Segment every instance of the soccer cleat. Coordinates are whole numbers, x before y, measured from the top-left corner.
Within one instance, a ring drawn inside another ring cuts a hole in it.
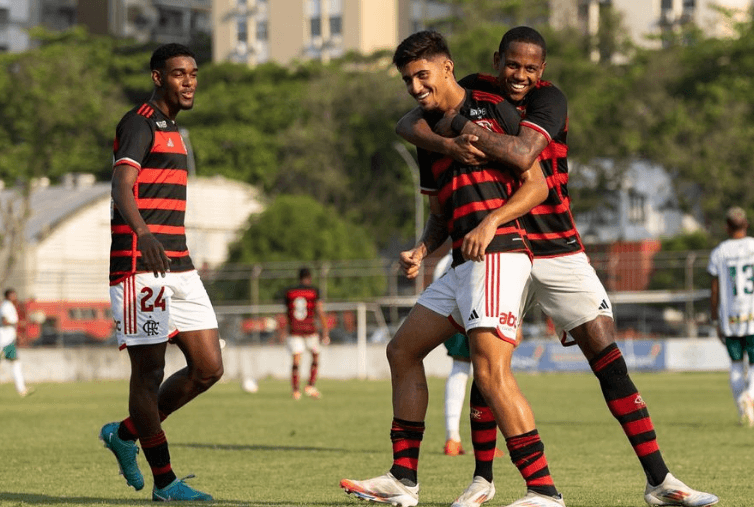
[[[566,507],[561,494],[558,498],[539,494],[533,491],[528,491],[526,496],[505,507]]]
[[[737,402],[741,416],[741,425],[747,425],[750,427],[754,427],[754,402],[748,392],[744,392],[738,398]]]
[[[471,484],[454,502],[450,507],[478,507],[493,498],[495,494],[495,489],[494,484],[479,476],[475,476]]]
[[[707,507],[718,503],[719,499],[715,495],[691,489],[682,482],[674,477],[672,474],[668,473],[662,483],[654,487],[647,484],[644,497],[647,504],[657,506]]]
[[[465,450],[463,449],[460,441],[450,439],[446,441],[444,448],[444,455],[454,456],[463,455],[465,454]]]
[[[118,434],[119,422],[113,422],[105,425],[101,429],[99,437],[103,442],[105,447],[109,449],[115,455],[121,474],[125,477],[127,484],[137,490],[141,490],[144,486],[144,480],[137,463],[136,459],[139,449],[135,442],[119,439]]]
[[[27,397],[32,395],[36,392],[34,388],[32,387],[28,387],[18,394],[22,397]]]
[[[206,493],[196,490],[189,486],[184,481],[195,476],[190,475],[181,479],[176,479],[163,489],[153,488],[152,501],[213,501],[213,497]]]
[[[321,398],[321,394],[316,387],[311,385],[307,385],[304,390],[305,394],[310,397],[317,399]]]
[[[294,400],[300,400],[301,396],[301,392],[299,391],[293,391],[292,396]]]
[[[344,489],[347,494],[352,494],[360,499],[367,500],[378,503],[386,503],[398,507],[412,507],[418,504],[419,485],[411,486],[404,485],[389,472],[384,475],[374,478],[362,481],[343,479],[340,483],[340,487]]]

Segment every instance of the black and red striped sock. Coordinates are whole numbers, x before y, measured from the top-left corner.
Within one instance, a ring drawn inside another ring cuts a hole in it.
[[[118,430],[118,437],[122,440],[129,440],[134,441],[138,439],[138,432],[132,418],[129,416],[120,423]],[[158,410],[160,421],[161,423],[168,417],[168,414]]]
[[[590,365],[600,384],[605,399],[611,412],[621,425],[643,468],[648,481],[653,487],[662,482],[669,471],[662,457],[656,438],[656,434],[646,405],[628,374],[626,363],[617,344],[612,343],[590,361]]]
[[[313,386],[314,386],[315,383],[317,378],[318,370],[318,361],[316,357],[313,357],[310,369],[310,376],[309,380],[308,385]]]
[[[131,417],[129,416],[121,422],[118,428],[118,437],[122,440],[128,440],[133,441],[137,440],[138,436],[138,432],[135,426]]]
[[[153,473],[155,487],[161,489],[165,487],[175,480],[176,476],[172,469],[167,440],[163,431],[162,431],[150,437],[140,439],[143,451]]]
[[[493,462],[495,453],[497,433],[497,425],[492,412],[478,388],[475,382],[472,382],[470,397],[470,415],[471,436],[475,459],[475,467],[474,476],[481,476],[489,482],[493,482]]]
[[[292,368],[291,379],[292,385],[292,389],[294,392],[299,391],[299,369],[298,365],[294,365]]]
[[[417,483],[417,477],[418,461],[421,441],[422,441],[425,428],[424,422],[412,422],[394,418],[393,421],[390,434],[393,448],[393,464],[390,470],[391,473],[396,479],[409,481],[413,485]]]
[[[527,489],[543,495],[554,497],[558,496],[558,491],[550,474],[548,464],[544,452],[544,445],[541,440],[536,429],[526,433],[506,439],[506,444],[510,454],[511,460],[520,472],[526,483]]]

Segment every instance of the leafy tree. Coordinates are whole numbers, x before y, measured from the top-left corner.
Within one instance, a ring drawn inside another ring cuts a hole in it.
[[[222,278],[233,278],[229,274],[237,272],[238,265],[250,265],[266,262],[296,261],[301,262],[374,259],[378,255],[375,244],[366,228],[353,224],[342,218],[334,208],[325,206],[308,196],[281,195],[272,202],[262,214],[255,216],[240,240],[231,246],[227,266],[217,275],[218,282],[212,290],[218,299],[249,300],[249,283],[223,282]],[[384,289],[384,279],[366,276],[352,278],[334,279],[328,286],[328,299],[359,298],[380,295]],[[281,289],[291,281],[279,280],[267,280],[260,290],[260,301],[270,301],[275,299]]]

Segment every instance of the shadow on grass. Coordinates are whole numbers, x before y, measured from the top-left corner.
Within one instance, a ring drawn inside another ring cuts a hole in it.
[[[180,447],[200,449],[205,449],[229,451],[288,451],[297,452],[301,451],[316,452],[335,452],[358,453],[365,453],[370,454],[384,452],[384,450],[345,449],[341,448],[313,447],[309,446],[253,445],[220,444],[198,443],[182,443],[170,442],[171,448]]]
[[[118,499],[99,497],[60,497],[31,493],[22,493],[0,492],[0,502],[11,502],[17,505],[53,505],[57,504],[102,505],[154,505],[150,498],[136,499]],[[273,501],[249,501],[216,499],[212,502],[180,502],[181,505],[205,505],[220,506],[225,505],[241,507],[296,507],[302,504],[296,503]],[[347,498],[341,501],[307,501],[305,505],[318,505],[325,506],[354,504],[353,500]]]

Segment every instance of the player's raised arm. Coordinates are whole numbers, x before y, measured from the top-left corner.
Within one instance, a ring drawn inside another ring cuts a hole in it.
[[[425,119],[421,107],[416,107],[401,118],[396,125],[396,133],[412,144],[423,149],[448,156],[459,162],[469,165],[478,165],[487,160],[487,156],[478,148],[471,144],[479,139],[474,135],[461,135],[445,137],[434,132]]]

